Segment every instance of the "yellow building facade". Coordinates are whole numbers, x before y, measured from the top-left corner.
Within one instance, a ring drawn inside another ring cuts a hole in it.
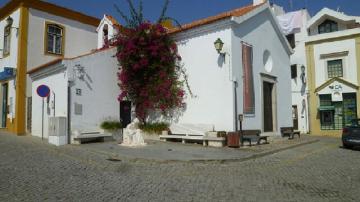
[[[324,135],[340,137],[344,126],[351,124],[352,120],[358,118],[360,113],[360,25],[357,19],[353,19],[349,16],[329,9],[323,9],[308,22],[309,36],[305,44],[309,93],[309,109],[310,133],[316,135]]]

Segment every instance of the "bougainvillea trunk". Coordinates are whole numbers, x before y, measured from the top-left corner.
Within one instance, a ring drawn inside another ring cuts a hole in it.
[[[181,67],[177,65],[181,58],[178,54],[177,46],[173,39],[169,36],[164,28],[161,24],[153,24],[145,22],[134,28],[124,29],[116,39],[115,44],[118,48],[116,56],[120,64],[118,75],[120,89],[120,93],[118,97],[118,101],[129,100],[134,104],[137,118],[144,123],[145,123],[150,112],[160,110],[163,115],[167,115],[173,110],[184,106],[184,97],[183,82],[180,81]]]

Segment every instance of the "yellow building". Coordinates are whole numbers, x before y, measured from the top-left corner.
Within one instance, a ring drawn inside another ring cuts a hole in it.
[[[57,58],[72,57],[86,53],[97,48],[97,36],[96,29],[99,23],[99,19],[76,12],[66,8],[38,0],[12,0],[0,9],[0,112],[0,127],[8,131],[21,135],[31,131],[31,109],[31,96],[38,96],[31,94],[31,82],[26,73],[32,68],[46,63],[52,61]]]
[[[306,51],[308,83],[309,89],[309,107],[310,133],[316,135],[323,135],[340,136],[343,127],[351,122],[352,119],[357,118],[360,113],[360,91],[359,87],[360,83],[360,18],[343,14],[327,8],[324,8],[313,17],[308,23],[308,30],[309,36],[305,43]]]

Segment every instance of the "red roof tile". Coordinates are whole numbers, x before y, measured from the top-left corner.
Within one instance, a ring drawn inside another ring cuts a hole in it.
[[[237,17],[242,16],[248,13],[258,7],[264,4],[264,3],[254,6],[253,4],[247,6],[236,9],[226,12],[213,16],[199,20],[192,22],[188,24],[183,25],[179,28],[176,28],[169,31],[170,34],[181,32],[187,30],[200,26],[212,23],[213,22],[228,18],[233,17]]]

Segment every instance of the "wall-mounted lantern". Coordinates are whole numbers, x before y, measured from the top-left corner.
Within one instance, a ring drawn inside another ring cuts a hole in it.
[[[219,38],[214,42],[214,46],[216,50],[221,57],[223,57],[225,63],[225,57],[226,53],[222,50],[224,45],[224,42]]]
[[[10,25],[10,28],[16,29],[17,33],[19,29],[18,27],[12,27],[13,21],[14,21],[12,17],[10,15],[6,20],[7,25]]]
[[[222,49],[224,44],[220,38],[218,38],[214,43],[215,48],[218,53],[221,54]]]
[[[300,77],[303,84],[307,83],[306,82],[305,71],[305,67],[303,64],[301,67],[301,73]]]
[[[13,19],[10,15],[6,20],[7,25],[12,25],[13,23]]]

